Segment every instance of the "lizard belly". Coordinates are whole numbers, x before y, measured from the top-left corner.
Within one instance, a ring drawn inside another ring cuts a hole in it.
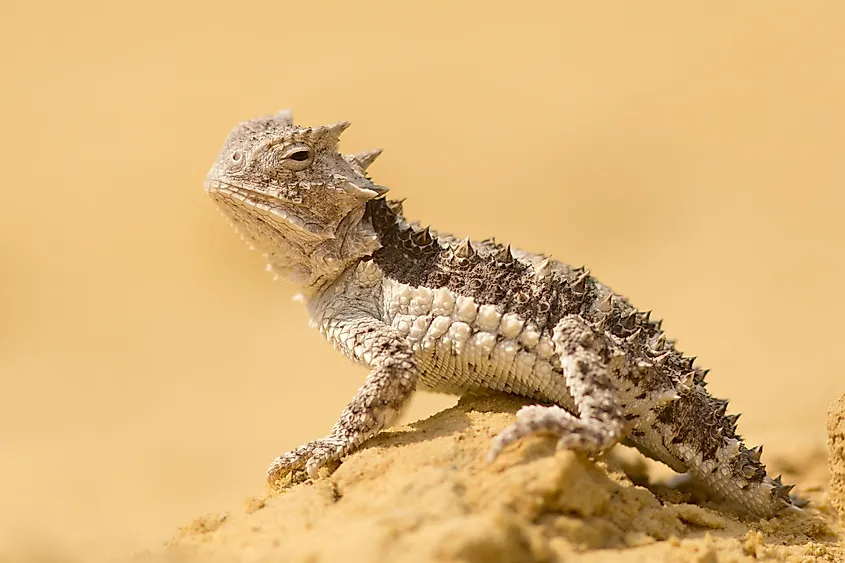
[[[414,350],[420,370],[419,387],[433,391],[460,395],[468,393],[488,393],[492,390],[534,398],[541,401],[556,403],[574,412],[574,403],[565,386],[559,360],[555,357],[549,336],[541,334],[519,318],[507,318],[504,324],[513,323],[501,331],[501,320],[495,325],[487,318],[469,320],[443,315],[401,313],[394,316],[390,325],[406,335]]]

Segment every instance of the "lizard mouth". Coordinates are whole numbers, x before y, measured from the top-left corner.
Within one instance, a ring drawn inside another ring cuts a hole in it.
[[[267,223],[277,223],[282,222],[301,230],[310,231],[303,220],[287,212],[281,207],[274,204],[273,200],[246,188],[213,179],[206,179],[204,184],[206,191],[216,202],[235,207],[247,207],[257,213]]]

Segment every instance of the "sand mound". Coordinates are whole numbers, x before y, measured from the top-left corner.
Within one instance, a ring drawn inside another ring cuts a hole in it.
[[[510,562],[578,560],[583,561],[750,561],[754,559],[845,561],[845,554],[833,513],[825,506],[823,484],[799,482],[799,490],[815,503],[802,514],[790,514],[768,521],[744,520],[708,499],[698,498],[700,504],[686,504],[696,492],[683,492],[659,485],[639,486],[647,480],[645,464],[624,451],[594,462],[568,451],[554,452],[554,441],[536,437],[504,453],[492,466],[482,463],[492,435],[508,424],[521,402],[500,397],[467,400],[426,420],[385,432],[344,462],[333,475],[291,485],[280,492],[248,500],[243,510],[201,518],[182,529],[163,550],[146,555],[143,560],[226,561],[362,561],[421,562],[425,561]],[[839,437],[843,429],[840,407]]]
[[[845,394],[831,405],[828,421],[828,437],[830,470],[831,474],[830,497],[830,503],[837,512],[841,518],[845,519]]]

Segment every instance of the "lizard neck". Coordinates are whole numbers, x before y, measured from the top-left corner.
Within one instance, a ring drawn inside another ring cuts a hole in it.
[[[295,272],[287,273],[288,277],[295,280],[302,279],[300,295],[304,300],[310,303],[320,299],[343,275],[356,267],[361,261],[372,257],[387,243],[391,233],[408,230],[409,226],[402,213],[401,201],[389,200],[379,198],[368,202],[355,215],[342,222],[335,238],[321,245],[313,254],[313,259],[307,262],[303,261]],[[279,267],[270,265],[274,271],[282,272]],[[324,259],[323,255],[331,257]],[[339,256],[345,257],[333,259]]]
[[[277,254],[272,248],[267,251],[268,269],[290,281],[297,286],[306,298],[318,294],[335,281],[348,269],[381,247],[380,241],[365,206],[360,206],[349,213],[336,228],[332,237],[322,242],[298,250],[299,258],[291,263],[289,249]]]

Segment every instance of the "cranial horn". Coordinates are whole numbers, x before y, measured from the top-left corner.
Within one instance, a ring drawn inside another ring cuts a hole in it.
[[[339,137],[341,133],[351,125],[351,123],[347,121],[341,121],[334,124],[315,127],[313,129],[313,136],[318,137],[329,138],[336,141]]]
[[[274,119],[287,126],[293,126],[293,115],[291,109],[283,109],[278,112],[274,115]]]
[[[372,150],[364,151],[347,156],[350,160],[365,170],[371,165],[382,152],[382,149],[374,149]]]

